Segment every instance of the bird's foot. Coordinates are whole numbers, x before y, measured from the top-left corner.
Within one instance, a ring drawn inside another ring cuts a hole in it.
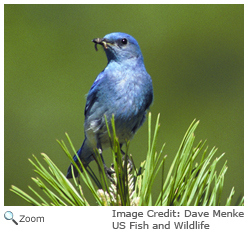
[[[109,168],[105,165],[104,166],[104,170],[107,177],[114,185],[115,183],[115,182],[112,176],[113,173],[114,175],[115,171],[111,169],[113,167]]]

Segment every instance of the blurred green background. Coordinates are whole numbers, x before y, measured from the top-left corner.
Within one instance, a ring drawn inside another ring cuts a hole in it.
[[[5,133],[5,164],[4,169],[5,205],[28,205],[25,201],[8,190],[12,184],[28,192],[27,185],[31,185],[40,192],[32,182],[31,176],[35,176],[32,165],[26,160],[34,154],[41,159],[40,153],[45,152],[65,174],[70,162],[56,142],[56,138],[66,140],[64,132],[68,132],[76,148],[81,146],[84,136],[83,130],[85,98],[94,80],[106,65],[107,59],[101,47],[97,53],[91,40],[113,32],[126,32],[136,38],[141,48],[147,70],[152,77],[154,89],[154,102],[151,108],[154,123],[158,113],[161,113],[161,125],[158,143],[158,152],[164,142],[167,143],[163,153],[168,155],[166,169],[170,165],[186,130],[195,117],[201,121],[196,134],[196,142],[207,139],[210,150],[214,145],[219,148],[216,156],[226,152],[217,170],[228,160],[228,171],[226,175],[222,205],[234,185],[236,192],[233,203],[237,203],[239,197],[244,195],[244,143],[244,112],[243,105],[244,99],[244,5],[238,5],[5,5],[4,35],[5,39]],[[144,160],[147,150],[147,125],[144,125],[137,133],[131,143],[129,152],[134,156],[137,166]],[[111,163],[109,150],[103,153],[108,165]]]

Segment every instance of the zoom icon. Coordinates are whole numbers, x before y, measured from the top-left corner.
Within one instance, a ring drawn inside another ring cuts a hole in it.
[[[4,218],[7,220],[12,220],[14,224],[15,223],[17,226],[18,224],[13,218],[13,213],[10,211],[6,211],[4,215]]]

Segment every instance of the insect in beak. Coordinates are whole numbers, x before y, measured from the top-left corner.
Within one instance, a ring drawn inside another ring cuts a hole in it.
[[[96,38],[91,41],[95,43],[95,50],[98,51],[97,44],[98,44],[102,45],[106,50],[108,48],[106,39],[104,38]]]

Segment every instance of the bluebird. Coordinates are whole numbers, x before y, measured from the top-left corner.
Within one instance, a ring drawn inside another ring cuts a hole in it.
[[[102,158],[102,150],[111,147],[104,116],[106,116],[111,131],[111,118],[114,113],[116,132],[119,141],[120,147],[134,136],[136,132],[145,120],[147,111],[152,103],[153,97],[153,90],[151,77],[147,72],[144,63],[143,57],[139,46],[136,40],[131,36],[127,34],[119,32],[115,32],[107,35],[102,38],[96,38],[91,41],[95,43],[96,51],[98,44],[102,46],[106,54],[108,62],[106,68],[98,75],[88,93],[85,109],[85,117],[84,128],[85,138],[81,147],[77,153],[84,167],[86,167],[94,159],[95,149],[97,148]],[[66,178],[72,178],[71,165],[69,166]],[[77,157],[75,155],[73,158],[77,165],[80,167]],[[74,176],[78,176],[77,170],[73,166]],[[104,167],[105,164],[103,159]]]

